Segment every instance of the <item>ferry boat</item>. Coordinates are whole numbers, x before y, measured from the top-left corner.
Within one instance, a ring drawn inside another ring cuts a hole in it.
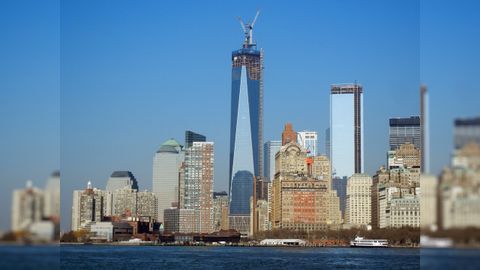
[[[350,241],[350,247],[388,247],[388,240],[384,239],[365,239],[362,237],[358,237],[358,236],[352,241]]]

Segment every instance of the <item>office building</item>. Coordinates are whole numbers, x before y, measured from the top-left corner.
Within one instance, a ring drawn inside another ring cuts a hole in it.
[[[270,218],[272,229],[285,229],[311,231],[325,229],[328,227],[329,211],[330,204],[328,182],[311,178],[308,174],[307,153],[301,146],[294,141],[284,145],[276,155],[276,174],[272,184],[271,199],[269,203],[271,206],[271,211]]]
[[[327,223],[331,229],[338,229],[342,223],[342,213],[340,209],[340,200],[337,194],[337,190],[330,190],[328,194],[330,196],[329,197],[328,218]]]
[[[388,169],[381,167],[373,177],[371,207],[371,211],[372,227],[377,228],[412,226],[419,227],[420,217],[416,218],[415,213],[419,214],[420,208],[420,172],[418,154],[416,160],[413,166],[395,166]],[[414,148],[413,144],[404,144],[396,151],[402,151],[402,146],[410,146]],[[409,211],[401,211],[402,207],[407,207]]]
[[[437,221],[438,223],[437,214],[437,198],[438,178],[432,175],[423,175],[423,173],[420,177],[421,186],[420,207],[420,214],[421,212],[420,221],[420,225],[422,229],[435,230],[437,229]]]
[[[393,198],[390,203],[389,208],[390,215],[388,227],[392,228],[411,227],[420,227],[420,199],[418,195],[408,194],[400,198]]]
[[[163,214],[165,209],[169,209],[172,205],[172,203],[178,205],[178,195],[179,173],[180,167],[184,159],[184,151],[182,146],[178,142],[173,139],[169,139],[163,143],[155,154],[153,161],[153,184],[152,182],[153,191],[156,195],[158,199],[158,221],[163,223]]]
[[[330,132],[330,128],[327,128],[325,131],[325,155],[329,158],[327,159],[331,160],[331,152],[330,154],[331,147]]]
[[[470,227],[480,228],[480,193],[479,189],[480,169],[480,145],[473,142],[465,144],[461,149],[455,150],[451,161],[451,165],[443,170],[440,176],[439,189],[439,211],[438,224],[441,229],[462,229]]]
[[[280,141],[269,141],[264,144],[264,178],[266,182],[271,181],[274,179],[275,171],[275,156],[278,151],[279,151],[281,146],[282,146],[282,142]]]
[[[186,132],[185,130],[185,148],[188,148],[192,146],[193,144],[193,142],[206,142],[206,136],[196,133],[192,131],[187,130]]]
[[[332,190],[336,191],[337,195],[339,198],[340,209],[341,213],[342,219],[344,219],[345,213],[347,193],[347,184],[348,178],[346,177],[340,178],[336,177],[332,179],[331,186]]]
[[[224,192],[214,192],[213,194],[213,198],[214,220],[214,231],[227,230],[229,229],[228,219],[229,201],[227,192],[223,191]]]
[[[421,150],[421,140],[420,117],[418,116],[413,116],[406,118],[389,118],[389,146],[390,150],[395,150],[403,144],[408,143],[414,144],[417,149]]]
[[[128,188],[138,190],[138,184],[136,179],[132,173],[133,172],[127,171],[114,171],[111,175],[107,182],[106,189],[108,191],[112,192],[118,189]]]
[[[319,180],[323,180],[328,182],[329,190],[331,187],[331,167],[330,160],[325,156],[319,155],[321,156],[316,156],[312,157],[312,162],[313,160],[311,167],[312,168],[310,173],[312,177]]]
[[[345,223],[351,226],[356,226],[354,227],[362,226],[371,225],[371,196],[372,178],[365,174],[355,174],[348,178],[347,185],[347,191],[345,219]]]
[[[415,147],[415,145],[411,143],[406,143],[401,145],[394,150],[388,151],[388,158],[387,162],[388,166],[388,169],[403,168],[420,168],[421,164],[421,154],[419,149]]]
[[[463,118],[455,119],[454,124],[454,143],[455,149],[460,149],[467,144],[472,142],[480,144],[480,117],[476,117],[474,118]]]
[[[230,154],[229,183],[231,228],[239,231],[244,234],[248,234],[249,230],[250,208],[250,199],[253,193],[253,176],[263,176],[262,167],[263,113],[263,51],[257,49],[256,44],[253,39],[253,31],[255,20],[252,23],[242,24],[244,32],[244,42],[242,48],[232,52],[232,76],[231,109],[230,144]]]
[[[363,173],[363,162],[363,90],[362,85],[354,84],[332,85],[330,99],[330,152],[332,165],[333,175],[340,178],[349,177],[355,173]]]
[[[318,154],[318,148],[317,150],[318,144],[318,135],[316,131],[299,131],[301,132],[297,132],[297,143],[299,143],[306,150],[307,154],[307,156],[311,157],[319,155]]]

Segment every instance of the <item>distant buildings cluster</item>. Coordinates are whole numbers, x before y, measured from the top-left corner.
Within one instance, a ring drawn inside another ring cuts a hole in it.
[[[129,239],[133,235],[147,234],[159,229],[159,224],[157,223],[158,213],[158,201],[157,197],[153,192],[145,191],[139,191],[137,180],[131,172],[127,171],[115,171],[111,175],[107,182],[105,190],[94,188],[89,181],[85,190],[76,190],[73,192],[72,209],[72,231],[86,231],[91,233],[91,238],[100,241],[102,240],[107,241]]]
[[[34,187],[31,181],[28,181],[26,187],[22,189],[13,190],[12,202],[11,221],[11,231],[19,238],[30,241],[50,241],[59,239],[60,205],[60,173],[57,171],[52,173],[48,179],[44,189]]]
[[[472,118],[456,119],[454,123],[454,148],[450,165],[444,168],[438,178],[432,175],[422,175],[420,182],[422,187],[421,204],[421,226],[426,230],[435,231],[439,229],[443,230],[454,229],[464,229],[474,227],[479,227],[480,221],[480,117]]]

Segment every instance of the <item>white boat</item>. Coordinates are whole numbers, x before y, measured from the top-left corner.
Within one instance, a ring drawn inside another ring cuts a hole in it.
[[[358,237],[358,236],[352,241],[350,241],[350,247],[388,247],[388,240],[384,239],[366,239],[362,237]]]
[[[420,238],[420,244],[422,248],[448,248],[453,246],[453,240],[448,238],[434,238],[422,235]]]

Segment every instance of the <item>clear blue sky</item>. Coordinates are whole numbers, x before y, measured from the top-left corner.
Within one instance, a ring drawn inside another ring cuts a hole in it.
[[[324,151],[324,133],[329,121],[329,88],[331,84],[357,81],[364,86],[365,162],[367,172],[371,174],[384,163],[388,140],[388,117],[418,115],[418,89],[421,81],[430,88],[431,122],[432,171],[437,174],[448,161],[452,145],[452,122],[454,117],[478,115],[479,86],[474,80],[479,77],[480,20],[476,13],[480,5],[474,1],[331,1],[86,1],[63,1],[61,5],[54,1],[2,1],[0,9],[0,23],[6,31],[0,44],[0,102],[2,134],[0,160],[2,182],[6,184],[1,192],[0,211],[8,214],[12,188],[22,187],[27,178],[42,186],[50,171],[60,167],[62,175],[62,229],[69,229],[72,190],[84,188],[89,179],[96,187],[104,188],[108,176],[115,170],[130,170],[136,175],[141,189],[151,189],[152,156],[162,142],[172,137],[182,141],[185,129],[189,129],[206,135],[216,146],[215,189],[224,190],[228,185],[228,149],[230,102],[231,51],[241,47],[242,32],[236,16],[251,19],[259,7],[262,11],[253,34],[259,46],[265,50],[265,123],[264,127],[265,141],[279,138],[285,121],[291,121],[297,130],[308,129],[317,130],[320,135],[320,150]],[[8,227],[9,217],[1,216],[0,228]]]

